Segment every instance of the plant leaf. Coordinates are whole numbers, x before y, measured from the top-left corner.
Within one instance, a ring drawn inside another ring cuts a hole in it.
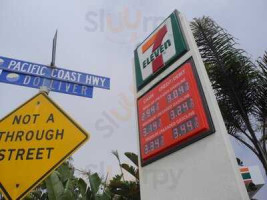
[[[97,193],[101,184],[101,180],[98,174],[96,173],[92,174],[88,174],[89,181],[90,185],[90,187],[94,196],[96,196]]]
[[[56,200],[60,199],[60,198],[63,194],[64,193],[64,189],[63,185],[60,180],[56,172],[55,171],[45,180],[48,194],[49,200]]]
[[[129,158],[137,167],[138,165],[138,157],[135,153],[129,152],[125,152],[125,156]]]

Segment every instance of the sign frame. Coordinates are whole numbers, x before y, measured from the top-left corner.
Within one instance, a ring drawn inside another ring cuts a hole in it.
[[[55,80],[66,82],[70,82],[76,84],[90,86],[110,90],[110,78],[102,76],[95,75],[93,74],[89,74],[72,70],[61,68],[52,68],[46,65],[40,64],[35,63],[22,60],[15,59],[6,57],[0,55],[0,60],[3,60],[4,62],[0,64],[0,70],[2,70],[20,74],[24,74],[33,76],[42,77],[50,79]],[[19,62],[20,63],[22,67],[20,68],[24,68],[24,71],[20,69],[9,69],[7,65],[5,64],[6,62],[11,63],[11,61],[15,62],[16,66]],[[67,73],[69,81],[64,78]],[[63,75],[61,74],[59,78],[59,74],[63,71]],[[27,65],[23,67],[26,63]],[[91,83],[86,83],[89,81]],[[35,68],[33,67],[37,67],[37,69]],[[71,80],[74,79],[76,80]]]
[[[176,14],[176,10],[175,10],[159,25],[155,29],[152,33],[151,33],[138,45],[134,51],[134,63],[136,84],[137,92],[139,91],[160,74],[164,71],[173,63],[178,59],[182,57],[185,53],[189,51],[189,48],[184,35],[180,21]],[[142,80],[141,69],[140,70],[141,65],[139,61],[139,57],[137,52],[138,48],[142,46],[145,42],[149,38],[158,31],[159,27],[167,21],[169,18],[171,21],[172,28],[173,32],[174,45],[175,51],[175,55],[174,55],[169,59],[167,61],[161,68],[151,75],[149,75],[146,79]]]
[[[50,103],[65,117],[78,129],[80,130],[80,133],[84,134],[85,138],[80,142],[70,151],[66,154],[55,164],[47,171],[36,181],[25,191],[19,196],[18,195],[17,199],[21,199],[27,195],[33,189],[45,179],[57,168],[71,155],[76,151],[77,151],[80,146],[90,139],[90,135],[84,130],[62,109],[51,99],[43,92],[39,92],[31,98],[18,107],[8,114],[1,119],[0,118],[0,123],[20,109],[25,105],[29,103],[33,100],[40,95],[41,95]],[[0,181],[0,191],[2,191],[4,196],[9,200],[13,200],[9,194],[4,187]]]
[[[137,107],[137,115],[138,121],[137,119],[138,127],[139,149],[139,150],[141,165],[143,167],[156,161],[187,146],[192,144],[216,132],[215,128],[208,105],[203,89],[202,85],[200,81],[194,61],[192,57],[191,57],[183,63],[177,67],[170,73],[151,88],[146,92],[139,97],[138,97],[136,101]],[[139,112],[138,101],[166,79],[169,77],[178,70],[184,65],[187,63],[190,63],[192,68],[193,75],[196,82],[199,93],[202,103],[204,111],[209,127],[210,128],[206,131],[202,131],[195,135],[185,140],[170,147],[168,147],[164,150],[156,154],[145,160],[142,158],[141,141],[141,133],[139,121]]]
[[[12,72],[0,69],[0,82],[13,85],[21,86],[25,87],[38,89],[43,86],[45,86],[49,87],[49,91],[72,95],[77,96],[89,98],[93,98],[93,93],[94,87],[90,86],[82,85],[75,83],[63,81],[52,79],[48,79],[44,77],[38,76],[28,75],[21,73],[16,72]],[[10,73],[11,74],[17,75],[18,80],[8,80],[7,77]],[[37,84],[34,84],[35,80],[39,80]],[[25,80],[27,80],[28,84],[25,84]],[[54,87],[57,85],[59,87]],[[65,91],[62,89],[65,88]]]

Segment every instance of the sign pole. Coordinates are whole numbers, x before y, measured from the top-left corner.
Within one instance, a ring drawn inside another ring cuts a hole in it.
[[[39,89],[39,93],[24,103],[12,112],[0,120],[0,172],[6,172],[1,174],[0,183],[0,190],[8,200],[14,199],[18,200],[22,199],[33,189],[44,180],[72,154],[84,143],[89,139],[89,134],[85,131],[52,100],[48,97],[49,91],[60,91],[64,93],[69,93],[72,89],[72,94],[89,97],[92,97],[93,86],[79,85],[78,83],[83,75],[83,83],[89,84],[86,82],[93,76],[71,70],[66,73],[66,77],[61,77],[65,70],[58,68],[55,69],[57,30],[53,40],[52,57],[52,61],[50,66],[46,66],[7,58],[0,56],[0,82],[22,85]],[[109,87],[109,80],[103,77],[99,77],[103,81],[102,87]],[[69,80],[70,75],[74,76],[77,75],[75,83],[66,82],[65,78]],[[60,78],[65,80],[57,80],[53,79],[60,70],[61,74]],[[16,67],[17,71],[10,70],[10,66]],[[60,90],[65,86],[66,90]],[[107,80],[107,85],[103,83]]]
[[[53,39],[52,50],[52,59],[51,63],[49,67],[52,68],[56,68],[55,63],[56,57],[56,53],[57,37],[57,31],[58,33],[57,29]],[[40,87],[39,92],[43,92],[47,94],[48,95],[49,95],[50,89],[49,84],[50,86],[50,81],[52,81],[47,79],[45,80],[46,84],[44,84],[44,85]]]
[[[57,38],[57,31],[58,33],[57,29],[53,39],[52,55],[51,67],[55,67],[56,52]]]

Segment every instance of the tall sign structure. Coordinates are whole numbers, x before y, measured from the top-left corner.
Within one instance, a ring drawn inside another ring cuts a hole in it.
[[[187,21],[178,11],[174,11],[156,30],[137,47],[134,53],[135,65],[137,115],[138,121],[138,133],[140,156],[140,175],[141,199],[152,199],[156,200],[167,199],[249,199],[241,178],[235,157],[222,117],[202,60]]]

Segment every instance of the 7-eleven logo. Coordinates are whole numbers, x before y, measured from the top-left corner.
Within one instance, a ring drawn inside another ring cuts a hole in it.
[[[143,81],[145,79],[156,72],[160,69],[164,67],[166,62],[176,53],[174,44],[174,40],[172,27],[171,20],[169,17],[145,42],[141,45],[139,46],[137,50],[140,66]]]
[[[162,46],[165,48],[158,48],[161,46],[163,39],[167,32],[167,28],[165,24],[160,30],[149,39],[142,47],[142,53],[146,52],[152,45],[152,55],[150,56],[152,63],[152,67],[153,73],[157,71],[159,69],[164,65],[162,53],[163,53],[165,49],[167,49],[170,44],[169,39],[166,44],[166,45]],[[149,58],[145,60],[144,59],[143,65],[144,69],[146,67],[148,62],[150,62]]]

